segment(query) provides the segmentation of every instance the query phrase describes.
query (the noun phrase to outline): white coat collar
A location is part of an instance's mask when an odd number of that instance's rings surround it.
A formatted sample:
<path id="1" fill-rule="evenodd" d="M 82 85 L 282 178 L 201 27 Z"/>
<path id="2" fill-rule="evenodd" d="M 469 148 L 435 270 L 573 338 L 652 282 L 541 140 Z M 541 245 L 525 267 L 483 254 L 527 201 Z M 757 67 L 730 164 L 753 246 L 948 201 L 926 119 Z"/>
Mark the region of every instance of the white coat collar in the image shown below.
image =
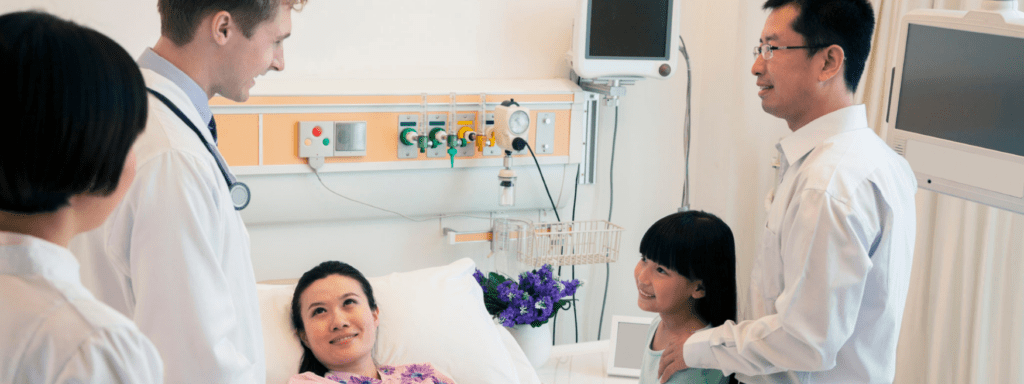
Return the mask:
<path id="1" fill-rule="evenodd" d="M 185 114 L 192 123 L 203 136 L 208 143 L 214 143 L 213 137 L 193 103 L 182 89 L 172 81 L 149 69 L 142 68 L 141 71 L 147 86 L 149 88 L 163 95 Z M 167 108 L 162 101 L 154 97 L 150 97 L 149 102 L 149 106 L 151 110 L 157 108 Z M 177 115 L 172 115 L 174 120 L 178 120 Z M 189 127 L 188 131 L 190 135 L 194 135 Z"/>
<path id="2" fill-rule="evenodd" d="M 50 281 L 80 284 L 79 269 L 79 263 L 67 248 L 58 245 L 32 236 L 18 233 L 0 231 L 0 274 L 20 276 L 40 275 Z"/>

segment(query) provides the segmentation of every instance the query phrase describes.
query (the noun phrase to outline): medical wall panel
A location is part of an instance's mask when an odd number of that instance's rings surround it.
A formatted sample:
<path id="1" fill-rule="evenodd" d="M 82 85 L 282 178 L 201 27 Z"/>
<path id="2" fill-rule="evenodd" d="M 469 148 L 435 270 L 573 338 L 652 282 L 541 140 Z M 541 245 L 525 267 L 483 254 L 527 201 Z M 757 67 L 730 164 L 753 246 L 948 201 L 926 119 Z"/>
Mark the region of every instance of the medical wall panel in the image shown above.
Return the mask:
<path id="1" fill-rule="evenodd" d="M 416 151 L 414 156 L 399 157 L 400 116 L 442 117 L 449 132 L 457 132 L 470 119 L 474 130 L 488 120 L 479 114 L 492 115 L 495 107 L 503 101 L 512 99 L 530 110 L 529 144 L 534 147 L 549 146 L 536 155 L 557 206 L 564 206 L 572 191 L 573 175 L 583 154 L 584 93 L 574 83 L 558 79 L 547 80 L 467 81 L 441 81 L 412 84 L 352 84 L 321 82 L 277 84 L 254 88 L 248 101 L 241 103 L 215 96 L 210 103 L 221 133 L 220 148 L 233 173 L 253 190 L 252 202 L 241 214 L 248 223 L 280 223 L 385 218 L 397 216 L 343 199 L 337 193 L 408 215 L 420 215 L 550 209 L 550 204 L 532 158 L 526 150 L 514 156 L 513 169 L 521 175 L 517 188 L 517 204 L 511 208 L 498 206 L 498 171 L 503 166 L 500 151 L 458 150 L 453 162 L 451 156 L 427 157 L 427 153 Z M 365 155 L 325 157 L 315 176 L 307 158 L 300 157 L 300 145 L 326 145 L 318 140 L 338 138 L 316 137 L 317 143 L 300 138 L 300 122 L 332 123 L 343 122 L 365 122 Z M 544 119 L 543 144 L 537 146 L 537 119 Z M 428 134 L 433 126 L 420 121 L 419 131 Z M 312 138 L 311 133 L 304 131 L 303 138 Z"/>

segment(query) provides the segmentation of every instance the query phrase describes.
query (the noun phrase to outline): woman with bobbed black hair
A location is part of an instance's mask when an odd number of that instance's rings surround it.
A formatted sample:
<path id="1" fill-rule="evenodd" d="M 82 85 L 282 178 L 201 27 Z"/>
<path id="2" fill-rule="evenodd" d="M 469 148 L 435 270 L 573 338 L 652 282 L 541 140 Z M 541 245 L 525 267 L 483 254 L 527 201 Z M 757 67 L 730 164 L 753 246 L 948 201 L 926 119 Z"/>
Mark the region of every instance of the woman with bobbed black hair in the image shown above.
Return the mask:
<path id="1" fill-rule="evenodd" d="M 162 362 L 153 344 L 125 316 L 96 300 L 79 281 L 79 263 L 67 248 L 71 236 L 100 226 L 119 202 L 133 181 L 135 165 L 131 147 L 145 125 L 147 114 L 147 97 L 141 73 L 126 51 L 111 39 L 91 29 L 39 12 L 18 12 L 0 16 L 0 89 L 9 96 L 0 106 L 4 122 L 0 127 L 0 252 L 0 362 L 0 383 L 162 383 Z"/>

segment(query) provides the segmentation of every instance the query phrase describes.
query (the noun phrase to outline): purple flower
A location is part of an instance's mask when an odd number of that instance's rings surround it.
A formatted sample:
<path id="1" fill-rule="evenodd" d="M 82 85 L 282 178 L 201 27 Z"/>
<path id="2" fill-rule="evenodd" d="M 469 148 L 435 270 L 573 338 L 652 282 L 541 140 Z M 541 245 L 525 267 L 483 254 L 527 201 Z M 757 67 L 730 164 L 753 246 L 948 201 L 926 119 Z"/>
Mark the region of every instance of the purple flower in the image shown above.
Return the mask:
<path id="1" fill-rule="evenodd" d="M 509 327 L 519 324 L 529 324 L 547 321 L 570 300 L 566 298 L 574 295 L 581 283 L 577 280 L 560 280 L 553 274 L 553 268 L 549 265 L 545 265 L 538 269 L 522 273 L 515 278 L 505 280 L 499 283 L 493 279 L 488 280 L 478 269 L 474 274 L 484 291 L 484 299 L 487 310 L 493 316 L 502 324 Z M 491 277 L 497 276 L 492 272 Z"/>
<path id="2" fill-rule="evenodd" d="M 518 290 L 518 286 L 515 282 L 511 281 L 506 281 L 498 285 L 497 289 L 500 297 L 503 301 L 508 302 L 520 296 L 522 292 Z"/>
<path id="3" fill-rule="evenodd" d="M 338 375 L 334 373 L 329 373 L 324 377 L 329 380 L 335 381 L 341 384 L 348 384 L 348 383 L 345 379 Z"/>
<path id="4" fill-rule="evenodd" d="M 402 383 L 417 383 L 422 382 L 433 375 L 433 370 L 429 364 L 411 364 L 406 368 L 406 372 L 402 373 Z"/>
<path id="5" fill-rule="evenodd" d="M 474 278 L 477 280 L 478 284 L 481 284 L 485 277 L 484 276 L 482 272 L 478 269 L 477 268 L 473 274 Z"/>
<path id="6" fill-rule="evenodd" d="M 395 366 L 383 365 L 378 368 L 378 371 L 384 375 L 392 375 L 395 371 Z"/>
<path id="7" fill-rule="evenodd" d="M 579 279 L 575 279 L 565 283 L 565 288 L 562 293 L 563 296 L 570 296 L 574 295 L 576 291 L 580 284 Z"/>
<path id="8" fill-rule="evenodd" d="M 432 377 L 433 384 L 449 384 L 435 377 Z"/>
<path id="9" fill-rule="evenodd" d="M 516 325 L 515 319 L 517 315 L 517 308 L 513 307 L 509 307 L 502 311 L 499 315 L 498 319 L 504 326 L 509 327 Z"/>
<path id="10" fill-rule="evenodd" d="M 350 380 L 349 384 L 381 384 L 382 382 L 381 380 L 373 379 L 368 377 L 362 376 L 352 376 Z"/>

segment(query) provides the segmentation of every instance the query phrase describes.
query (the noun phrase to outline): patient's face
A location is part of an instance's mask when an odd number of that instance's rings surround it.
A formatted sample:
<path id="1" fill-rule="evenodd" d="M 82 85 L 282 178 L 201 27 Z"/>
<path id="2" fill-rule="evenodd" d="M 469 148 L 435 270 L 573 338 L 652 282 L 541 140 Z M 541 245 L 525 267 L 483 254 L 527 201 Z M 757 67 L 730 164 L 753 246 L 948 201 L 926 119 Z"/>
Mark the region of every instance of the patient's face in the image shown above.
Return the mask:
<path id="1" fill-rule="evenodd" d="M 358 281 L 348 277 L 334 274 L 319 280 L 310 285 L 300 296 L 300 303 L 304 328 L 303 341 L 311 349 L 318 360 L 331 370 L 353 372 L 349 367 L 358 367 L 370 360 L 378 323 L 378 311 L 371 310 L 364 292 Z"/>

